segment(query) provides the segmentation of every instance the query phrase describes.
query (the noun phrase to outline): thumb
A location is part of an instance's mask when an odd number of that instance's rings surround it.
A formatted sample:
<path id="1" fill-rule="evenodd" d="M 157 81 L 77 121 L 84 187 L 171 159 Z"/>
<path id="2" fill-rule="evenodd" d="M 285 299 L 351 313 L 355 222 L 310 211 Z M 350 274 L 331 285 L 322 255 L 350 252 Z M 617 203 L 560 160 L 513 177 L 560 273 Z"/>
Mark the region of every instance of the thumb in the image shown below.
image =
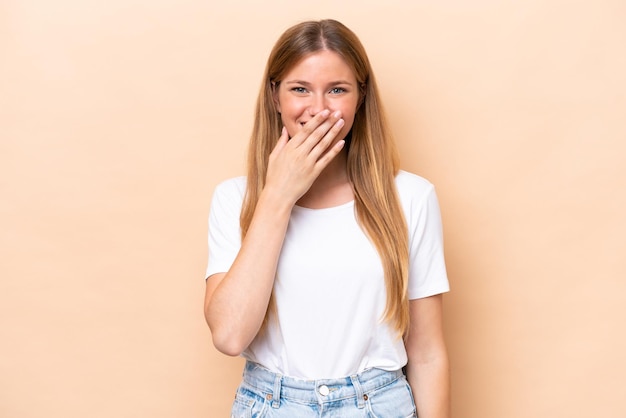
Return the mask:
<path id="1" fill-rule="evenodd" d="M 289 140 L 289 136 L 286 127 L 283 126 L 281 133 L 281 135 L 278 140 L 274 149 L 276 151 L 280 150 L 281 149 L 287 144 Z"/>

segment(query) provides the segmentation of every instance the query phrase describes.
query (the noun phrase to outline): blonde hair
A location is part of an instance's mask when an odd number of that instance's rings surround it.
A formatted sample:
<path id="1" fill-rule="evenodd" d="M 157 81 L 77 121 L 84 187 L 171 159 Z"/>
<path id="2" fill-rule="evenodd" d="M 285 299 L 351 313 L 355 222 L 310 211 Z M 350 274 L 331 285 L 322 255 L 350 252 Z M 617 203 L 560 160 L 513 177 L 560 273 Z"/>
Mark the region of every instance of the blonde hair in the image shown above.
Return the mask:
<path id="1" fill-rule="evenodd" d="M 278 40 L 269 56 L 256 106 L 254 125 L 249 145 L 247 187 L 240 219 L 242 237 L 246 234 L 251 222 L 259 197 L 264 186 L 269 156 L 281 133 L 282 121 L 273 101 L 272 84 L 279 84 L 283 76 L 305 56 L 323 50 L 333 51 L 342 57 L 352 69 L 361 88 L 361 103 L 356 113 L 351 132 L 346 139 L 347 155 L 347 174 L 354 191 L 356 216 L 361 227 L 375 246 L 380 256 L 384 271 L 386 294 L 386 307 L 383 317 L 402 335 L 406 334 L 409 325 L 408 280 L 408 232 L 394 182 L 399 166 L 397 152 L 383 110 L 375 80 L 365 50 L 356 35 L 341 23 L 334 20 L 306 21 L 289 28 Z"/>

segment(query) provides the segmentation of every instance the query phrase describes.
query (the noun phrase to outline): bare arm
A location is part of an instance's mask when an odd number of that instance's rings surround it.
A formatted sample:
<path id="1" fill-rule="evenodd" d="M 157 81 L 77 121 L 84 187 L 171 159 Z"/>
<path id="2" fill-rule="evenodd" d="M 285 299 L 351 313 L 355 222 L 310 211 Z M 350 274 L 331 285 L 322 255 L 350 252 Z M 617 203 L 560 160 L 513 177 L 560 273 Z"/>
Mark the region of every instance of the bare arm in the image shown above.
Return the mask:
<path id="1" fill-rule="evenodd" d="M 450 418 L 450 395 L 449 366 L 447 352 L 443 332 L 442 294 L 429 297 L 410 301 L 410 314 L 411 322 L 409 334 L 405 343 L 408 356 L 407 377 L 415 398 L 419 418 Z"/>
<path id="2" fill-rule="evenodd" d="M 213 275 L 207 279 L 204 309 L 205 316 L 211 331 L 214 344 L 218 350 L 229 355 L 239 355 L 250 343 L 259 331 L 266 313 L 272 291 L 278 260 L 292 209 L 295 203 L 311 186 L 320 173 L 341 150 L 345 142 L 341 141 L 329 147 L 343 125 L 340 113 L 329 116 L 327 112 L 319 112 L 300 132 L 290 139 L 285 129 L 270 157 L 266 184 L 259 198 L 252 221 L 234 263 L 228 272 Z"/>
<path id="3" fill-rule="evenodd" d="M 220 351 L 228 355 L 238 356 L 252 340 L 261 326 L 272 290 L 277 263 L 291 209 L 286 203 L 280 203 L 278 199 L 267 194 L 260 197 L 251 225 L 235 261 L 227 273 L 214 274 L 207 279 L 204 310 L 206 319 L 211 331 L 214 345 Z"/>

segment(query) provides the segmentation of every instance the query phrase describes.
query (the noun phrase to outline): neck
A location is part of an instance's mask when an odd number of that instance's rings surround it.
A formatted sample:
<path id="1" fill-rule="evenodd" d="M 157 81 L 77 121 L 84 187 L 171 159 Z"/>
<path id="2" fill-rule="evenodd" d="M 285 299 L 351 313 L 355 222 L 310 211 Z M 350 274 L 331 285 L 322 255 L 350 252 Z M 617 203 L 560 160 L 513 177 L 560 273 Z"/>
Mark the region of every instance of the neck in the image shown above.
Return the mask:
<path id="1" fill-rule="evenodd" d="M 297 205 L 310 208 L 324 208 L 336 206 L 346 203 L 354 199 L 352 188 L 347 176 L 347 152 L 344 150 L 323 170 L 307 192 L 298 200 Z"/>

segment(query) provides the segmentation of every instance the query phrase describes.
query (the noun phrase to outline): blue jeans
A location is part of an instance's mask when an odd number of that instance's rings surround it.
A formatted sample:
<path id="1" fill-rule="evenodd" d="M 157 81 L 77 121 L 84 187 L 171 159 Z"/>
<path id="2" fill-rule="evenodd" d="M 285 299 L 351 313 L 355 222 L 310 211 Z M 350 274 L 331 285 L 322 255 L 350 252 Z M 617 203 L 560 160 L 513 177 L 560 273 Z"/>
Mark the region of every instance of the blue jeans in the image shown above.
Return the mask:
<path id="1" fill-rule="evenodd" d="M 391 372 L 378 369 L 370 369 L 358 374 L 344 378 L 319 380 L 301 380 L 283 376 L 274 373 L 255 363 L 248 361 L 244 369 L 243 380 L 238 389 L 231 413 L 231 418 L 271 418 L 276 417 L 295 418 L 322 417 L 329 418 L 333 417 L 350 418 L 364 417 L 373 418 L 401 418 L 416 417 L 415 406 L 410 387 L 401 370 Z"/>

